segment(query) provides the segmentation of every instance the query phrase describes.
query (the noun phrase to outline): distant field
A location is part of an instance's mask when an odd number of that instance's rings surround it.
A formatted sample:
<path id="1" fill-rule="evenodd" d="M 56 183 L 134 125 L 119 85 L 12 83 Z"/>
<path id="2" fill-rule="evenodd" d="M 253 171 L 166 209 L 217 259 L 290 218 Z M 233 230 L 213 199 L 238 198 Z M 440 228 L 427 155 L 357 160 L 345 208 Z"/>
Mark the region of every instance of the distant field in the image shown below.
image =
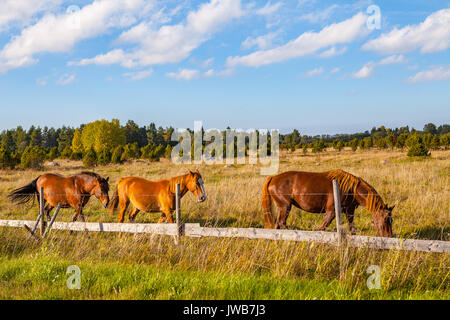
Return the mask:
<path id="1" fill-rule="evenodd" d="M 279 299 L 326 299 L 335 298 L 364 299 L 416 298 L 421 299 L 436 298 L 449 299 L 450 259 L 449 254 L 432 254 L 409 252 L 350 249 L 347 272 L 343 280 L 339 282 L 339 255 L 334 247 L 316 244 L 236 239 L 184 239 L 181 247 L 175 247 L 170 237 L 105 234 L 71 234 L 67 232 L 53 232 L 43 246 L 27 240 L 25 230 L 0 228 L 0 298 L 95 298 L 215 299 L 219 298 L 234 299 L 272 298 Z M 393 230 L 396 237 L 445 240 L 450 240 L 450 151 L 434 151 L 429 159 L 410 159 L 401 151 L 346 151 L 341 152 L 329 151 L 318 155 L 286 152 L 282 154 L 279 172 L 290 170 L 321 171 L 340 168 L 361 177 L 374 186 L 388 204 L 395 204 Z M 189 169 L 199 169 L 204 178 L 208 201 L 198 204 L 190 193 L 182 201 L 182 216 L 185 221 L 224 227 L 263 227 L 261 208 L 261 189 L 266 177 L 259 175 L 259 167 L 247 165 L 225 166 L 176 166 L 165 160 L 154 163 L 136 161 L 120 165 L 111 165 L 94 168 L 97 173 L 110 177 L 112 188 L 120 177 L 134 175 L 156 180 L 185 173 Z M 13 207 L 4 196 L 13 189 L 28 183 L 43 172 L 27 170 L 23 171 L 0 171 L 0 219 L 35 219 L 38 207 Z M 288 220 L 288 228 L 314 230 L 321 224 L 322 216 L 294 209 Z M 88 221 L 114 222 L 118 218 L 109 214 L 96 199 L 92 199 L 84 211 Z M 360 207 L 354 216 L 358 235 L 376 235 L 370 213 Z M 79 264 L 84 276 L 81 290 L 72 291 L 65 287 L 66 267 L 72 264 Z M 366 286 L 367 267 L 374 264 L 382 269 L 382 291 L 369 291 Z M 83 170 L 80 162 L 57 160 L 61 167 L 47 168 L 45 172 L 57 172 L 68 175 Z M 158 214 L 139 213 L 136 222 L 157 222 Z M 70 222 L 73 211 L 64 209 L 58 220 Z M 334 222 L 327 230 L 334 231 Z"/>

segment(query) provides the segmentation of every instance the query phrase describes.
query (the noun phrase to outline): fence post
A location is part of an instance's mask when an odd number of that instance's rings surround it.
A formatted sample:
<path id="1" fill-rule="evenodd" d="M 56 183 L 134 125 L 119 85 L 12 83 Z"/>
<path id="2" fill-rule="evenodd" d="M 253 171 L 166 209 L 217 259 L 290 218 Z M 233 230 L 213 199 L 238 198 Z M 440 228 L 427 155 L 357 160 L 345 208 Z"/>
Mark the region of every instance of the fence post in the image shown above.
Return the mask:
<path id="1" fill-rule="evenodd" d="M 180 240 L 182 235 L 183 235 L 183 226 L 181 220 L 181 203 L 180 188 L 180 184 L 176 184 L 176 216 L 177 232 L 176 243 L 179 244 L 180 244 Z"/>
<path id="2" fill-rule="evenodd" d="M 44 204 L 44 188 L 42 187 L 41 186 L 39 196 L 40 194 L 39 201 L 39 213 L 41 217 L 40 223 L 41 222 L 40 228 L 41 236 L 43 236 L 45 232 L 45 223 Z"/>
<path id="3" fill-rule="evenodd" d="M 53 216 L 52 217 L 43 235 L 43 239 L 47 235 L 51 227 L 56 219 L 57 216 L 61 208 L 61 203 L 58 203 L 58 205 Z"/>
<path id="4" fill-rule="evenodd" d="M 343 240 L 343 232 L 341 222 L 341 207 L 340 196 L 339 185 L 337 180 L 333 180 L 333 192 L 334 196 L 335 212 L 336 223 L 338 244 L 341 245 Z"/>

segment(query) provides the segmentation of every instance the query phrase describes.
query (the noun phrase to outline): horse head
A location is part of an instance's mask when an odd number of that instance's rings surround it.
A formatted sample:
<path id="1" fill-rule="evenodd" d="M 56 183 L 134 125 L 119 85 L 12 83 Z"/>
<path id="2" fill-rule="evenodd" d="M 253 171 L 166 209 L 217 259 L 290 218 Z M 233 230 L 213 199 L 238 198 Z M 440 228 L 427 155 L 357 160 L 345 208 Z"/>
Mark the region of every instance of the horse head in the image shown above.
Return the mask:
<path id="1" fill-rule="evenodd" d="M 198 200 L 198 202 L 205 202 L 207 197 L 206 194 L 202 177 L 199 171 L 197 170 L 193 173 L 190 169 L 188 174 L 187 174 L 185 182 L 186 188 L 196 196 Z"/>
<path id="2" fill-rule="evenodd" d="M 96 180 L 94 188 L 91 190 L 91 194 L 95 196 L 102 204 L 105 208 L 107 208 L 109 203 L 109 177 L 106 178 L 106 179 L 99 176 Z"/>
<path id="3" fill-rule="evenodd" d="M 385 208 L 380 209 L 374 217 L 374 224 L 377 231 L 380 236 L 385 237 L 392 237 L 393 233 L 392 232 L 392 223 L 393 221 L 392 216 L 392 212 L 395 206 L 390 207 L 388 206 L 383 207 Z"/>

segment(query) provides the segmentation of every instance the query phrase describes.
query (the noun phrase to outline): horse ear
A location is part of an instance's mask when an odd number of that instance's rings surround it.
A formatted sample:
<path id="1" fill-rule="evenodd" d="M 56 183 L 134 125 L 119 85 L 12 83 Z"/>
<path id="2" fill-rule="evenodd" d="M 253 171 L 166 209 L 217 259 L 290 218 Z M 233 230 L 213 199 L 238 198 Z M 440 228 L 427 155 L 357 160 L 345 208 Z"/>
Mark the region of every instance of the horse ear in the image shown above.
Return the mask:
<path id="1" fill-rule="evenodd" d="M 389 211 L 392 211 L 395 207 L 396 205 L 391 206 L 393 207 L 389 207 Z"/>
<path id="2" fill-rule="evenodd" d="M 196 173 L 200 173 L 198 169 L 195 170 Z"/>
<path id="3" fill-rule="evenodd" d="M 108 177 L 104 180 L 107 182 L 109 182 L 109 177 Z"/>
<path id="4" fill-rule="evenodd" d="M 189 174 L 191 174 L 192 176 L 193 173 L 189 168 L 188 172 L 189 170 Z"/>

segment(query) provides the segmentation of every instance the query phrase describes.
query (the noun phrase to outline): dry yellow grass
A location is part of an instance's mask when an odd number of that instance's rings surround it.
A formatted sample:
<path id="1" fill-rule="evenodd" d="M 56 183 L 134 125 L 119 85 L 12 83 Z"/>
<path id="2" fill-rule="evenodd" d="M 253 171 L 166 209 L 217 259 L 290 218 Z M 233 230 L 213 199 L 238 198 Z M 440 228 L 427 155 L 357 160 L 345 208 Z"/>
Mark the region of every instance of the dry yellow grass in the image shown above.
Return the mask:
<path id="1" fill-rule="evenodd" d="M 340 253 L 334 246 L 283 241 L 207 238 L 203 239 L 183 238 L 181 246 L 175 246 L 171 237 L 145 235 L 89 234 L 55 231 L 43 244 L 26 238 L 25 230 L 0 228 L 0 293 L 0 297 L 87 298 L 208 298 L 356 298 L 437 298 L 448 299 L 450 258 L 448 254 L 441 254 L 349 248 L 345 274 L 340 283 Z M 329 151 L 319 155 L 304 155 L 299 152 L 281 154 L 280 172 L 288 170 L 323 171 L 340 168 L 362 177 L 375 188 L 390 205 L 399 202 L 394 212 L 394 232 L 398 237 L 449 240 L 449 216 L 450 210 L 449 183 L 450 151 L 435 151 L 430 159 L 407 159 L 405 153 L 397 151 L 352 152 L 347 150 L 340 153 Z M 164 159 L 159 163 L 134 162 L 122 165 L 111 165 L 95 168 L 101 175 L 110 176 L 112 186 L 120 177 L 135 175 L 154 180 L 179 175 L 190 169 L 198 168 L 204 177 L 208 200 L 199 205 L 191 194 L 182 199 L 182 214 L 185 221 L 219 226 L 262 227 L 261 202 L 261 190 L 265 177 L 259 175 L 259 167 L 246 165 L 232 167 L 216 166 L 176 166 Z M 0 172 L 0 219 L 35 219 L 38 208 L 14 207 L 4 197 L 8 191 L 27 183 L 43 172 L 33 171 Z M 52 279 L 56 277 L 65 278 L 65 268 L 71 264 L 80 264 L 87 274 L 87 288 L 82 292 L 67 292 L 62 281 L 57 287 Z M 320 225 L 322 216 L 293 210 L 287 224 L 291 228 L 313 230 Z M 115 222 L 118 216 L 111 216 L 92 198 L 85 211 L 89 221 Z M 361 207 L 357 212 L 355 224 L 359 234 L 375 235 L 371 214 Z M 382 271 L 382 291 L 369 291 L 366 285 L 367 269 L 371 265 L 379 265 Z M 58 161 L 62 166 L 47 171 L 58 172 L 68 175 L 82 170 L 80 162 Z M 155 286 L 155 274 L 164 279 L 170 288 L 157 289 L 136 279 L 142 276 Z M 157 222 L 158 214 L 140 213 L 136 222 Z M 70 221 L 73 212 L 64 210 L 58 220 Z M 191 285 L 179 288 L 180 281 L 189 281 Z M 23 290 L 24 284 L 30 284 L 30 288 Z M 332 224 L 328 231 L 335 230 Z"/>
<path id="2" fill-rule="evenodd" d="M 397 204 L 393 214 L 394 220 L 393 231 L 399 237 L 449 240 L 450 194 L 449 184 L 450 170 L 450 151 L 435 151 L 430 159 L 408 159 L 402 151 L 362 151 L 354 152 L 347 150 L 342 152 L 329 151 L 318 155 L 309 154 L 305 156 L 299 151 L 282 153 L 279 172 L 290 170 L 321 171 L 340 168 L 363 178 L 373 186 L 388 204 Z M 142 161 L 136 161 L 122 165 L 112 165 L 97 167 L 95 171 L 111 178 L 111 190 L 120 177 L 131 176 L 139 176 L 152 180 L 156 180 L 185 173 L 187 169 L 199 168 L 203 176 L 208 197 L 206 203 L 198 204 L 192 195 L 188 194 L 182 201 L 183 220 L 190 222 L 199 222 L 208 225 L 250 227 L 263 227 L 263 221 L 261 213 L 261 189 L 266 177 L 260 175 L 259 166 L 239 165 L 233 167 L 215 166 L 175 165 L 165 159 L 160 162 L 149 163 Z M 26 184 L 43 172 L 28 170 L 0 172 L 0 219 L 33 219 L 36 215 L 36 207 L 13 207 L 5 198 L 6 193 L 15 188 Z M 288 220 L 288 227 L 297 229 L 314 230 L 321 224 L 322 215 L 302 212 L 294 208 Z M 113 222 L 117 217 L 110 216 L 108 212 L 102 208 L 96 199 L 92 198 L 85 211 L 89 221 Z M 356 213 L 355 224 L 359 234 L 374 235 L 371 213 L 360 207 Z M 57 172 L 68 175 L 78 172 L 83 169 L 81 163 L 61 160 L 61 167 L 48 169 L 44 172 Z M 158 214 L 140 213 L 136 222 L 157 222 Z M 58 220 L 70 221 L 72 214 L 69 209 L 65 209 Z M 334 223 L 328 228 L 333 231 Z"/>

